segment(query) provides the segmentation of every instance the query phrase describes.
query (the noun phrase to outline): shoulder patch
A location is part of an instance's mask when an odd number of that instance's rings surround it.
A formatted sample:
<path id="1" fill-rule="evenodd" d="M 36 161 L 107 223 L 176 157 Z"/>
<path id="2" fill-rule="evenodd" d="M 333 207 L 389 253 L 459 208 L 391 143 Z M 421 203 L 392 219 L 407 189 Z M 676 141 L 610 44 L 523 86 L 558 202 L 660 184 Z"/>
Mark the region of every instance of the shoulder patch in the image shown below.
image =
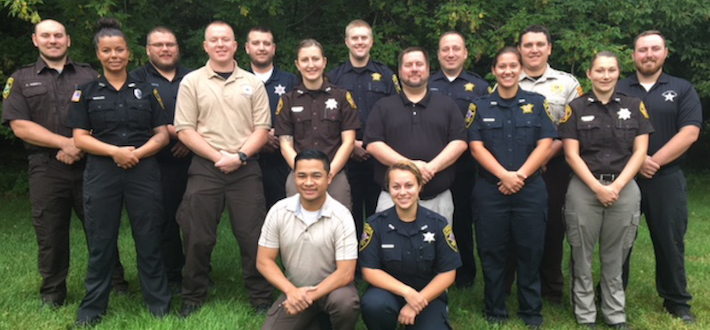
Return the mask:
<path id="1" fill-rule="evenodd" d="M 75 91 L 72 96 L 71 101 L 75 103 L 77 103 L 79 102 L 81 98 L 82 92 L 81 90 L 75 90 Z"/>
<path id="2" fill-rule="evenodd" d="M 5 86 L 3 90 L 3 98 L 6 99 L 10 96 L 12 88 L 14 84 L 14 78 L 12 77 L 10 77 L 7 81 Z"/>
<path id="3" fill-rule="evenodd" d="M 547 99 L 545 99 L 543 105 L 546 113 L 552 122 L 555 123 L 555 119 L 551 111 L 551 108 Z"/>
<path id="4" fill-rule="evenodd" d="M 443 234 L 447 243 L 447 244 L 454 252 L 458 252 L 458 248 L 453 231 L 451 225 L 447 225 L 443 230 Z"/>
<path id="5" fill-rule="evenodd" d="M 649 116 L 645 106 L 644 102 L 641 102 L 639 108 L 639 110 L 646 119 L 649 119 Z"/>
<path id="6" fill-rule="evenodd" d="M 392 80 L 394 85 L 397 92 L 397 93 L 401 93 L 401 87 L 398 78 L 396 74 L 393 74 L 392 76 Z"/>
<path id="7" fill-rule="evenodd" d="M 279 101 L 276 111 L 276 115 L 278 116 L 282 110 L 284 106 L 284 102 L 282 98 L 280 98 Z"/>
<path id="8" fill-rule="evenodd" d="M 468 109 L 465 119 L 466 128 L 469 128 L 472 124 L 475 118 L 477 111 L 477 105 L 474 103 L 470 103 Z"/>
<path id="9" fill-rule="evenodd" d="M 571 105 L 566 105 L 564 114 L 563 118 L 560 119 L 560 123 L 566 123 L 571 117 L 573 112 L 571 107 L 569 106 Z"/>
<path id="10" fill-rule="evenodd" d="M 584 95 L 584 88 L 583 90 L 582 86 L 578 86 L 577 89 L 578 96 L 582 97 L 580 96 Z"/>
<path id="11" fill-rule="evenodd" d="M 353 109 L 357 109 L 357 106 L 353 99 L 352 95 L 348 90 L 346 93 L 346 98 L 348 102 Z"/>
<path id="12" fill-rule="evenodd" d="M 165 110 L 165 106 L 161 96 L 156 88 L 154 88 L 153 91 L 153 93 L 155 97 L 159 103 L 162 109 Z"/>
<path id="13" fill-rule="evenodd" d="M 496 90 L 497 86 L 497 84 L 496 84 L 492 86 L 489 86 L 488 89 L 488 93 L 491 94 Z"/>
<path id="14" fill-rule="evenodd" d="M 374 234 L 374 230 L 369 223 L 365 223 L 363 230 L 363 232 L 359 245 L 359 251 L 362 251 L 367 248 L 372 240 Z"/>

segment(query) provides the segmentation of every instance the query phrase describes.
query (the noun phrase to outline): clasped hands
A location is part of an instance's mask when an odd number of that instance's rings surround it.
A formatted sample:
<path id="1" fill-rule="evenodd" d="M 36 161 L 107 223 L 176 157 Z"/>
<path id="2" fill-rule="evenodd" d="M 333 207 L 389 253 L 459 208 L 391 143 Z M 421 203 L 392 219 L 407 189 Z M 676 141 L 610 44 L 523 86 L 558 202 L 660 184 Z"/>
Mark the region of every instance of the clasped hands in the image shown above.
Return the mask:
<path id="1" fill-rule="evenodd" d="M 280 304 L 286 309 L 286 312 L 290 315 L 295 315 L 308 309 L 315 301 L 309 296 L 309 292 L 315 291 L 318 288 L 315 286 L 308 286 L 304 287 L 294 288 L 291 292 L 286 293 L 287 299 Z"/>
<path id="2" fill-rule="evenodd" d="M 507 195 L 511 195 L 517 193 L 524 187 L 527 176 L 517 171 L 506 171 L 500 178 L 499 176 L 500 181 L 498 183 L 499 190 L 502 194 Z"/>

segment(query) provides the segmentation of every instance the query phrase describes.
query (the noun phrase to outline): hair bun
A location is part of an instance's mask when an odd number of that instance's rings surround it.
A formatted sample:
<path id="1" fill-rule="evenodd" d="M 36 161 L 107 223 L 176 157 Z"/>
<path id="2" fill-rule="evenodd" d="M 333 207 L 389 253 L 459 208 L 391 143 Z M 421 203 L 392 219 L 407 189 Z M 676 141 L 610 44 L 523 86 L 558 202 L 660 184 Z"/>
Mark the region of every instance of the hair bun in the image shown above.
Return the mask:
<path id="1" fill-rule="evenodd" d="M 116 19 L 114 18 L 110 18 L 104 17 L 99 19 L 98 24 L 98 28 L 99 30 L 104 29 L 114 29 L 121 30 L 121 26 L 120 22 Z"/>

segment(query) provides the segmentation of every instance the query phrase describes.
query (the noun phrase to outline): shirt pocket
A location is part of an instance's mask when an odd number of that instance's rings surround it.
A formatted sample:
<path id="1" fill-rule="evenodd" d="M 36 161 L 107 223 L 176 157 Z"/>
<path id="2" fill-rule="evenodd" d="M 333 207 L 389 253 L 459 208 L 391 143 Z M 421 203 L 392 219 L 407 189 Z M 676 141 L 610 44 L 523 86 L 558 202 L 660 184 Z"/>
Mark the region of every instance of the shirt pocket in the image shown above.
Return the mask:
<path id="1" fill-rule="evenodd" d="M 480 127 L 481 136 L 485 145 L 500 145 L 504 143 L 503 136 L 503 122 L 497 118 L 493 121 L 486 121 L 487 118 L 481 118 Z"/>
<path id="2" fill-rule="evenodd" d="M 619 133 L 620 143 L 626 148 L 632 149 L 635 138 L 637 136 L 639 128 L 638 122 L 632 119 L 630 120 L 619 120 L 616 126 Z"/>
<path id="3" fill-rule="evenodd" d="M 340 137 L 341 127 L 341 109 L 326 109 L 324 115 L 323 122 L 327 129 L 328 137 L 331 138 L 337 139 Z"/>
<path id="4" fill-rule="evenodd" d="M 581 149 L 585 149 L 591 147 L 598 148 L 603 146 L 603 141 L 604 137 L 602 133 L 602 124 L 600 120 L 587 122 L 579 121 L 577 122 L 578 136 L 580 144 Z"/>
<path id="5" fill-rule="evenodd" d="M 116 118 L 116 112 L 112 104 L 108 101 L 91 101 L 88 105 L 88 112 L 90 123 L 91 128 L 96 131 L 100 131 L 115 125 L 117 121 Z"/>
<path id="6" fill-rule="evenodd" d="M 292 112 L 293 117 L 294 133 L 294 137 L 296 140 L 300 140 L 310 136 L 309 131 L 313 130 L 312 121 L 310 115 L 305 111 L 309 111 L 307 109 L 299 112 Z"/>
<path id="7" fill-rule="evenodd" d="M 388 271 L 389 274 L 393 271 L 398 272 L 402 270 L 402 251 L 399 247 L 387 248 L 381 248 L 383 264 L 383 270 Z M 383 243 L 384 246 L 387 243 Z"/>
<path id="8" fill-rule="evenodd" d="M 27 86 L 22 89 L 22 94 L 28 105 L 31 117 L 34 121 L 41 121 L 48 117 L 51 112 L 53 116 L 53 103 L 48 94 L 49 88 L 44 85 L 38 85 L 36 86 Z"/>
<path id="9" fill-rule="evenodd" d="M 368 109 L 372 109 L 377 102 L 383 97 L 387 96 L 387 90 L 386 86 L 384 82 L 372 82 L 368 84 L 368 88 L 365 94 L 365 102 L 368 104 L 366 105 L 355 104 L 359 107 L 358 108 L 366 106 Z"/>
<path id="10" fill-rule="evenodd" d="M 141 100 L 127 101 L 128 117 L 129 127 L 133 129 L 151 129 L 151 105 L 148 99 Z"/>
<path id="11" fill-rule="evenodd" d="M 541 122 L 539 117 L 534 114 L 527 114 L 516 118 L 516 130 L 514 133 L 516 136 L 516 144 L 523 146 L 535 146 L 539 138 L 540 132 Z"/>
<path id="12" fill-rule="evenodd" d="M 436 255 L 436 251 L 435 244 L 431 243 L 424 243 L 419 249 L 417 259 L 417 264 L 418 270 L 420 274 L 425 274 L 432 273 L 434 268 L 434 263 Z"/>

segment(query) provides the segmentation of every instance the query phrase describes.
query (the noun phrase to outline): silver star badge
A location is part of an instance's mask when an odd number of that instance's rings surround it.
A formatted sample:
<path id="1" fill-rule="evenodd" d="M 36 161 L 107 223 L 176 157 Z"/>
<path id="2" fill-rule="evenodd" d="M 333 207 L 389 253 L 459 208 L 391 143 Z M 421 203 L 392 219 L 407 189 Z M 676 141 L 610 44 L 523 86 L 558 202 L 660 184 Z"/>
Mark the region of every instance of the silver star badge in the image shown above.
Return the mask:
<path id="1" fill-rule="evenodd" d="M 275 87 L 274 93 L 280 96 L 286 93 L 285 88 L 285 86 L 283 86 L 280 84 L 276 86 Z"/>
<path id="2" fill-rule="evenodd" d="M 338 102 L 333 98 L 329 98 L 325 103 L 326 107 L 326 109 L 330 110 L 334 110 L 337 109 Z"/>
<path id="3" fill-rule="evenodd" d="M 664 101 L 669 102 L 667 101 L 674 102 L 674 98 L 678 95 L 677 94 L 676 92 L 672 90 L 669 90 L 662 93 L 663 98 L 664 96 Z"/>
<path id="4" fill-rule="evenodd" d="M 627 120 L 631 118 L 631 113 L 628 108 L 622 108 L 617 112 L 619 120 Z"/>
<path id="5" fill-rule="evenodd" d="M 435 234 L 431 232 L 428 232 L 423 234 L 424 238 L 424 242 L 431 243 L 433 243 L 435 240 Z"/>

